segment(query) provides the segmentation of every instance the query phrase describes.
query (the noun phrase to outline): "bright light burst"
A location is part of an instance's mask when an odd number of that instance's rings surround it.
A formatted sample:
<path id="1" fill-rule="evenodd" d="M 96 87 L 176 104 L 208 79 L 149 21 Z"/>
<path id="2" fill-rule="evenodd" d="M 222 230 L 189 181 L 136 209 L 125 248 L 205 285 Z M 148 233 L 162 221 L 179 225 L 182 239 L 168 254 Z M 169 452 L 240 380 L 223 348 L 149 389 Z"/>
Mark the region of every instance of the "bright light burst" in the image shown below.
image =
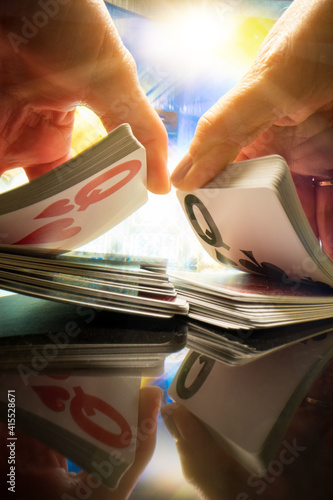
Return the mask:
<path id="1" fill-rule="evenodd" d="M 233 33 L 237 29 L 238 21 L 227 14 L 222 16 L 218 9 L 214 7 L 214 2 L 206 4 L 185 9 L 178 9 L 164 19 L 154 23 L 153 28 L 147 33 L 146 46 L 151 55 L 176 69 L 185 69 L 192 72 L 206 67 L 212 64 L 217 57 L 221 59 L 224 50 L 230 43 Z"/>
<path id="2" fill-rule="evenodd" d="M 185 12 L 181 18 L 176 19 L 167 26 L 167 34 L 174 53 L 179 52 L 181 56 L 186 58 L 203 60 L 208 57 L 220 47 L 223 42 L 226 42 L 232 33 L 234 27 L 232 22 L 230 22 L 226 19 L 221 19 L 205 8 L 200 10 L 193 10 L 187 13 Z"/>

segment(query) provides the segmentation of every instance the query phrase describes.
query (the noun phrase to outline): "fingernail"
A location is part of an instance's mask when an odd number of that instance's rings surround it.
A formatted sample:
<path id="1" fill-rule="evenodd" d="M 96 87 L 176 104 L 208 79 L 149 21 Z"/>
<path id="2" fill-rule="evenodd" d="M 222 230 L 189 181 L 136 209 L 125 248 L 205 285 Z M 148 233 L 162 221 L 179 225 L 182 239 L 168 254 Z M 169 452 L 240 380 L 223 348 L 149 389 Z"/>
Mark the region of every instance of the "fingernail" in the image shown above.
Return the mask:
<path id="1" fill-rule="evenodd" d="M 180 183 L 191 168 L 193 164 L 192 158 L 188 152 L 182 159 L 176 167 L 171 176 L 171 179 L 174 184 L 176 184 Z"/>
<path id="2" fill-rule="evenodd" d="M 177 441 L 181 438 L 181 435 L 178 429 L 172 416 L 172 414 L 179 406 L 179 405 L 175 403 L 171 403 L 166 405 L 161 408 L 161 412 L 160 412 L 165 425 L 173 438 Z"/>

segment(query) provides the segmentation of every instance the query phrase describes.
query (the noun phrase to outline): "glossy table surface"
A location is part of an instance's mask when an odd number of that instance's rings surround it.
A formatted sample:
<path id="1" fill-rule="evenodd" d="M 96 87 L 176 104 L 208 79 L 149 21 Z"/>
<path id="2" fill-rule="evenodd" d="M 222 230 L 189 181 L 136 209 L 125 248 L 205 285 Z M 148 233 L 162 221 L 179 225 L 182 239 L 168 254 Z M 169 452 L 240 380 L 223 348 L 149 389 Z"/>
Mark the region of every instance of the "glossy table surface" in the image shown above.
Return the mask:
<path id="1" fill-rule="evenodd" d="M 76 371 L 68 364 L 59 369 L 55 361 L 60 352 L 68 347 L 52 344 L 48 335 L 44 344 L 39 340 L 35 345 L 31 339 L 35 336 L 18 336 L 12 345 L 15 362 L 7 364 L 12 352 L 6 346 L 7 368 L 3 365 L 1 373 L 0 411 L 1 421 L 1 498 L 38 499 L 98 498 L 105 499 L 123 498 L 140 499 L 198 499 L 197 487 L 210 499 L 247 500 L 254 498 L 271 499 L 332 499 L 333 485 L 331 474 L 333 462 L 333 362 L 327 362 L 311 383 L 305 396 L 296 406 L 265 474 L 258 476 L 231 457 L 205 426 L 182 407 L 171 403 L 168 389 L 188 351 L 181 342 L 170 352 L 163 353 L 155 359 L 156 353 L 161 347 L 151 350 L 153 329 L 145 330 L 140 326 L 140 336 L 151 336 L 147 351 L 151 357 L 138 350 L 138 340 L 133 344 L 136 355 L 131 359 L 129 341 L 121 366 L 115 352 L 105 350 L 105 358 L 111 360 L 107 369 L 96 368 L 96 359 L 83 348 L 79 333 L 71 345 L 78 359 L 85 360 Z M 213 400 L 205 403 L 211 412 L 222 411 L 216 400 L 222 380 L 214 380 L 216 391 Z M 257 416 L 257 422 L 253 429 L 254 433 L 266 424 L 262 412 L 252 407 L 247 411 Z M 236 377 L 234 387 L 230 383 L 229 400 L 223 400 L 225 408 L 242 396 L 237 392 Z M 242 414 L 231 423 L 235 426 L 243 425 L 246 415 Z M 198 353 L 198 366 L 201 370 L 208 358 Z M 25 350 L 18 354 L 15 349 L 25 337 Z M 262 380 L 262 389 L 271 385 L 264 372 Z M 291 368 L 281 362 L 281 382 L 282 372 Z M 306 358 L 299 355 L 296 362 L 302 365 Z M 139 471 L 133 480 L 130 469 Z M 70 318 L 65 315 L 61 319 L 67 324 Z M 276 388 L 276 381 L 271 380 L 272 390 Z M 155 387 L 149 397 L 149 391 L 148 386 Z M 156 446 L 153 452 L 155 433 L 157 437 Z M 158 411 L 161 403 L 163 408 L 162 415 Z M 114 488 L 120 476 L 120 486 Z M 144 370 L 140 360 L 147 364 Z M 105 332 L 113 330 L 107 325 Z M 306 353 L 306 343 L 302 347 Z"/>

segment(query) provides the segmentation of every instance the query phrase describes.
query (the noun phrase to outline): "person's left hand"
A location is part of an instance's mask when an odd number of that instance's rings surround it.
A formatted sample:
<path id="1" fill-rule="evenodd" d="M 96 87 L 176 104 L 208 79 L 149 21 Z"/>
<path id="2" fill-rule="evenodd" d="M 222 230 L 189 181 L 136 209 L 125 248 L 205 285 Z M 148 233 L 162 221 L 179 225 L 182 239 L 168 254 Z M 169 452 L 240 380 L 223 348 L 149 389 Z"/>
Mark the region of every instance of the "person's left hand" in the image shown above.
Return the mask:
<path id="1" fill-rule="evenodd" d="M 149 102 L 139 84 L 134 60 L 122 43 L 109 14 L 102 0 L 56 0 L 52 2 L 11 0 L 0 2 L 0 62 L 1 66 L 0 89 L 0 175 L 6 170 L 16 167 L 24 167 L 30 180 L 69 159 L 75 108 L 78 104 L 87 106 L 99 116 L 108 133 L 123 122 L 129 123 L 135 136 L 146 147 L 147 159 L 148 189 L 156 193 L 167 193 L 170 187 L 169 178 L 166 167 L 167 155 L 167 133 L 161 121 Z"/>
<path id="2" fill-rule="evenodd" d="M 155 447 L 157 418 L 163 393 L 158 387 L 144 387 L 140 392 L 138 422 L 138 434 L 134 462 L 124 474 L 116 490 L 110 490 L 97 481 L 96 473 L 90 474 L 83 471 L 77 474 L 68 472 L 67 460 L 63 456 L 34 439 L 16 430 L 17 439 L 16 444 L 16 490 L 14 494 L 7 489 L 8 485 L 4 479 L 9 469 L 7 462 L 7 455 L 0 456 L 0 471 L 2 479 L 0 486 L 1 500 L 16 498 L 23 500 L 56 500 L 89 498 L 89 500 L 127 500 L 141 475 L 152 457 Z M 3 428 L 1 433 L 2 449 L 6 448 L 7 425 L 0 424 Z M 149 419 L 149 432 L 145 431 Z"/>

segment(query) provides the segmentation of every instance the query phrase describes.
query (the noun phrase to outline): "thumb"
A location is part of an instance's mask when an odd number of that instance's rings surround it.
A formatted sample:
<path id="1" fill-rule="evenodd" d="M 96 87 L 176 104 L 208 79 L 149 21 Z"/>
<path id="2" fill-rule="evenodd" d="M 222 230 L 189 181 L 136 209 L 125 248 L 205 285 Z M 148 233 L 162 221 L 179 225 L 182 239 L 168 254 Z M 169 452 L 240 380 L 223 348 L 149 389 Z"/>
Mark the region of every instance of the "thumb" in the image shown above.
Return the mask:
<path id="1" fill-rule="evenodd" d="M 157 194 L 163 194 L 168 192 L 170 188 L 169 176 L 167 170 L 167 133 L 165 127 L 140 86 L 135 61 L 121 41 L 110 17 L 106 15 L 103 26 L 104 32 L 103 41 L 96 59 L 94 71 L 90 82 L 89 89 L 85 96 L 85 102 L 101 119 L 108 133 L 122 123 L 128 123 L 131 127 L 134 135 L 145 148 L 147 156 L 147 179 L 148 189 Z"/>
<path id="2" fill-rule="evenodd" d="M 236 158 L 242 148 L 250 144 L 276 121 L 283 116 L 282 111 L 277 110 L 276 101 L 277 92 L 272 91 L 272 85 L 268 86 L 264 79 L 257 80 L 255 75 L 251 75 L 222 98 L 200 118 L 196 131 L 188 152 L 177 166 L 171 177 L 172 182 L 177 188 L 188 191 L 201 187 L 213 178 Z"/>
<path id="3" fill-rule="evenodd" d="M 100 117 L 108 133 L 122 123 L 128 123 L 131 127 L 133 133 L 136 138 L 146 149 L 147 163 L 147 186 L 150 191 L 157 194 L 164 194 L 168 192 L 170 188 L 170 184 L 169 175 L 167 169 L 167 135 L 165 127 L 140 87 L 139 83 L 135 77 L 129 78 L 126 74 L 120 75 L 111 79 L 106 92 L 101 93 L 98 89 L 94 96 L 88 104 Z"/>
<path id="4" fill-rule="evenodd" d="M 244 482 L 248 476 L 248 472 L 244 469 L 220 447 L 215 438 L 211 436 L 201 422 L 183 406 L 176 403 L 170 403 L 163 406 L 161 410 L 161 415 L 167 428 L 176 441 L 177 450 L 181 463 L 184 478 L 201 493 L 202 497 L 210 500 L 231 499 L 238 498 L 237 495 L 244 487 Z M 247 496 L 243 498 L 251 498 Z"/>

